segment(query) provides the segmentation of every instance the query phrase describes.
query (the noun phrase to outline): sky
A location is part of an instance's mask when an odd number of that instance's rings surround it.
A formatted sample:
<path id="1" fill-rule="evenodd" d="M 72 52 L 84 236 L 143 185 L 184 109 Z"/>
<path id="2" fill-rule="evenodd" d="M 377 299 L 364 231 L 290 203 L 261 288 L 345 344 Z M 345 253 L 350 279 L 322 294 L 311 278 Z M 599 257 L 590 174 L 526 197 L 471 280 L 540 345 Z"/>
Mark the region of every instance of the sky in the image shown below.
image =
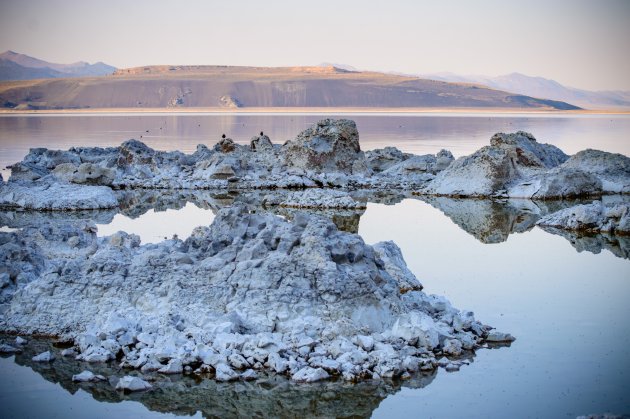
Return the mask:
<path id="1" fill-rule="evenodd" d="M 553 79 L 568 86 L 594 90 L 630 90 L 630 0 L 468 0 L 414 1 L 274 0 L 260 1 L 238 0 L 207 1 L 167 0 L 0 0 L 0 51 L 11 50 L 53 62 L 102 61 L 119 68 L 161 64 L 195 64 L 281 66 L 317 65 L 324 62 L 350 65 L 362 70 L 393 71 L 410 74 L 445 72 L 494 76 L 516 72 Z"/>

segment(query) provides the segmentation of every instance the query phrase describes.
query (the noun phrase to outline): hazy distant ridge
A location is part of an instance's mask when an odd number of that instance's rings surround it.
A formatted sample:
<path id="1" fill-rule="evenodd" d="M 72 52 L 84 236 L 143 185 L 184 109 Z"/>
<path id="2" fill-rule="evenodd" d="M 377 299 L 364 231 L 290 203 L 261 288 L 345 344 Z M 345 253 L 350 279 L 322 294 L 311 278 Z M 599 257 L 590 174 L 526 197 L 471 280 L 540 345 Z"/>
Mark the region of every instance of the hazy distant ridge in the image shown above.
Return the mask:
<path id="1" fill-rule="evenodd" d="M 45 78 L 54 78 L 77 77 L 99 76 L 111 74 L 117 69 L 102 62 L 92 64 L 82 61 L 70 64 L 64 64 L 52 63 L 22 54 L 11 51 L 6 51 L 0 55 L 0 80 L 27 80 Z"/>
<path id="2" fill-rule="evenodd" d="M 79 79 L 58 79 L 0 83 L 0 104 L 6 108 L 29 109 L 109 108 L 248 107 L 313 107 L 452 108 L 522 108 L 545 109 L 577 109 L 572 105 L 564 102 L 542 99 L 466 84 L 451 83 L 375 72 L 360 72 L 334 66 L 290 67 L 181 66 L 146 66 L 117 70 L 110 76 Z"/>
<path id="3" fill-rule="evenodd" d="M 419 77 L 442 81 L 479 84 L 493 88 L 536 97 L 565 101 L 587 109 L 615 108 L 630 109 L 630 91 L 591 91 L 564 86 L 558 82 L 550 79 L 529 76 L 519 73 L 515 73 L 494 77 L 479 75 L 470 75 L 466 76 L 445 72 L 419 75 Z"/>

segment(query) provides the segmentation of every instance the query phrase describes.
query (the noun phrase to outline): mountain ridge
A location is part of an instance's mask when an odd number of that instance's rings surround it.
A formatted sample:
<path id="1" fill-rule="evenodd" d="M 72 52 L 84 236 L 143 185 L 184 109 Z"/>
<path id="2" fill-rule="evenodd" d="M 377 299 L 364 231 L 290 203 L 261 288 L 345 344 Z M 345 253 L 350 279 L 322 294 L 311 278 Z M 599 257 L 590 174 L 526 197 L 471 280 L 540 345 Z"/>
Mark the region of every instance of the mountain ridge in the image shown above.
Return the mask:
<path id="1" fill-rule="evenodd" d="M 0 107 L 16 109 L 136 108 L 267 107 L 405 108 L 492 108 L 562 110 L 580 109 L 568 103 L 536 98 L 482 87 L 373 72 L 356 72 L 334 66 L 286 67 L 202 66 L 161 65 L 116 70 L 112 75 L 77 79 L 62 78 L 0 83 Z"/>
<path id="2" fill-rule="evenodd" d="M 114 72 L 116 68 L 100 61 L 93 64 L 83 61 L 79 61 L 68 64 L 51 63 L 34 57 L 8 50 L 0 54 L 0 80 L 6 81 L 11 80 L 26 80 L 42 78 L 88 77 L 106 75 Z"/>

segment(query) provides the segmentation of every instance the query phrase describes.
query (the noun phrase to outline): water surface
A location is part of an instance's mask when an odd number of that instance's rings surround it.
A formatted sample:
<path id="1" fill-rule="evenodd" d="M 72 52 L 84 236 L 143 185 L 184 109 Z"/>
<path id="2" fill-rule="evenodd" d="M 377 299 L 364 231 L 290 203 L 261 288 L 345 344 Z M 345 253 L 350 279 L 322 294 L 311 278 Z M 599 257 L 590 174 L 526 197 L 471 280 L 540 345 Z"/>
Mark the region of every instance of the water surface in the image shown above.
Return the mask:
<path id="1" fill-rule="evenodd" d="M 407 383 L 371 383 L 355 386 L 335 382 L 309 389 L 282 382 L 246 385 L 240 383 L 225 385 L 170 379 L 162 392 L 125 398 L 106 388 L 89 388 L 67 385 L 67 374 L 80 372 L 82 365 L 54 364 L 55 374 L 18 357 L 0 358 L 0 399 L 8 416 L 43 415 L 35 400 L 48 403 L 50 416 L 79 415 L 89 411 L 91 416 L 131 415 L 138 417 L 161 417 L 166 414 L 186 414 L 232 416 L 251 414 L 250 406 L 259 407 L 261 417 L 300 411 L 304 416 L 443 417 L 495 418 L 514 417 L 568 418 L 591 413 L 630 413 L 630 304 L 630 239 L 607 236 L 584 236 L 542 229 L 534 225 L 539 216 L 571 203 L 553 202 L 423 199 L 396 193 L 370 201 L 366 211 L 349 214 L 329 214 L 340 228 L 357 232 L 369 243 L 392 239 L 401 249 L 408 264 L 428 292 L 447 296 L 456 308 L 473 310 L 479 320 L 518 337 L 509 348 L 478 351 L 471 364 L 452 374 L 440 369 L 436 374 Z M 278 143 L 290 138 L 320 116 L 314 115 L 210 115 L 159 115 L 0 117 L 0 153 L 3 162 L 18 161 L 29 147 L 40 146 L 65 149 L 72 145 L 116 145 L 128 137 L 141 138 L 155 148 L 193 150 L 197 142 L 213 144 L 223 131 L 242 143 L 262 129 Z M 495 131 L 529 130 L 542 141 L 554 143 L 570 154 L 588 146 L 630 155 L 630 118 L 623 116 L 439 116 L 356 116 L 363 149 L 394 145 L 406 151 L 425 153 L 447 148 L 462 156 L 485 144 Z M 144 242 L 155 242 L 176 234 L 184 240 L 196 225 L 209 225 L 218 209 L 240 199 L 251 201 L 251 197 L 210 192 L 168 194 L 149 190 L 140 196 L 128 196 L 121 210 L 69 213 L 0 213 L 1 228 L 19 228 L 46 219 L 77 217 L 96 221 L 100 236 L 123 230 L 140 235 Z M 290 219 L 291 212 L 280 213 Z"/>

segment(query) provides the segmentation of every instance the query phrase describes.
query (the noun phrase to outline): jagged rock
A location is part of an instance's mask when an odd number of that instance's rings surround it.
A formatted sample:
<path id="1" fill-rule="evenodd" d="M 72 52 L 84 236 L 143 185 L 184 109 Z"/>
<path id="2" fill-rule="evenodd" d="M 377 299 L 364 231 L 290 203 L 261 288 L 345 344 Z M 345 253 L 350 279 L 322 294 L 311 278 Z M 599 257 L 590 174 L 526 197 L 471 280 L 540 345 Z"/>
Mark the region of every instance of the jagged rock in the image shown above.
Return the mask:
<path id="1" fill-rule="evenodd" d="M 181 374 L 183 371 L 183 365 L 181 360 L 177 359 L 171 359 L 167 365 L 159 369 L 158 370 L 159 373 L 166 374 Z"/>
<path id="2" fill-rule="evenodd" d="M 32 361 L 37 362 L 53 362 L 55 359 L 54 355 L 49 351 L 44 352 L 37 355 L 32 358 Z"/>
<path id="3" fill-rule="evenodd" d="M 100 375 L 96 375 L 90 371 L 86 370 L 85 370 L 79 374 L 73 375 L 72 377 L 72 381 L 75 382 L 85 382 L 100 381 L 104 381 L 106 380 L 104 376 Z"/>
<path id="4" fill-rule="evenodd" d="M 119 205 L 116 197 L 110 188 L 103 186 L 80 186 L 72 184 L 55 182 L 50 180 L 31 183 L 25 183 L 11 182 L 0 185 L 0 208 L 16 208 L 28 210 L 78 210 L 115 208 Z"/>
<path id="5" fill-rule="evenodd" d="M 434 195 L 483 197 L 499 194 L 505 194 L 510 185 L 557 166 L 569 159 L 563 152 L 556 147 L 551 145 L 538 143 L 531 134 L 520 131 L 513 134 L 497 133 L 490 140 L 491 145 L 482 148 L 469 156 L 458 159 L 437 175 L 424 190 L 425 193 Z"/>
<path id="6" fill-rule="evenodd" d="M 603 191 L 602 182 L 599 178 L 592 174 L 579 169 L 569 168 L 563 165 L 546 172 L 535 175 L 508 188 L 507 195 L 512 198 L 543 199 L 570 198 L 602 195 Z"/>
<path id="7" fill-rule="evenodd" d="M 28 344 L 28 340 L 25 339 L 19 336 L 17 336 L 14 341 L 17 346 L 23 346 Z"/>
<path id="8" fill-rule="evenodd" d="M 67 151 L 32 150 L 20 163 L 15 164 L 9 184 L 17 182 L 35 188 L 42 183 L 69 183 L 87 185 L 105 185 L 117 189 L 143 188 L 162 189 L 215 189 L 339 188 L 351 189 L 360 188 L 391 189 L 421 191 L 428 195 L 520 197 L 546 199 L 609 193 L 630 192 L 628 157 L 589 150 L 577 154 L 567 161 L 567 156 L 556 147 L 538 143 L 529 133 L 497 134 L 491 138 L 490 145 L 469 156 L 454 161 L 451 153 L 444 149 L 435 155 L 414 156 L 390 147 L 363 153 L 360 149 L 356 126 L 353 121 L 324 119 L 281 146 L 274 146 L 265 134 L 252 138 L 249 146 L 239 145 L 229 138 L 223 138 L 211 149 L 200 144 L 194 154 L 187 155 L 177 151 L 157 151 L 136 140 L 129 140 L 114 148 L 72 148 Z M 64 204 L 63 208 L 74 209 L 105 206 L 84 203 L 80 205 Z M 68 191 L 66 199 L 81 198 L 81 189 Z M 18 199 L 10 195 L 5 205 L 15 206 Z M 31 208 L 52 209 L 45 207 L 30 204 Z"/>
<path id="9" fill-rule="evenodd" d="M 329 375 L 324 369 L 320 368 L 304 367 L 291 376 L 292 380 L 298 382 L 303 382 L 307 383 L 319 381 L 329 378 Z"/>
<path id="10" fill-rule="evenodd" d="M 273 150 L 273 144 L 268 136 L 261 133 L 261 135 L 252 137 L 250 141 L 250 147 L 252 151 L 260 151 Z"/>
<path id="11" fill-rule="evenodd" d="M 151 384 L 145 381 L 140 378 L 132 376 L 125 376 L 120 379 L 116 385 L 116 390 L 121 390 L 133 392 L 138 391 L 143 391 L 148 390 L 152 388 Z"/>
<path id="12" fill-rule="evenodd" d="M 21 285 L 0 316 L 0 330 L 57 335 L 72 339 L 81 352 L 79 359 L 104 362 L 119 354 L 122 366 L 151 370 L 172 366 L 212 365 L 217 379 L 237 379 L 241 375 L 230 368 L 258 368 L 293 375 L 308 366 L 338 373 L 351 380 L 376 373 L 385 378 L 404 373 L 402 361 L 408 354 L 405 346 L 424 351 L 440 349 L 440 336 L 452 336 L 467 347 L 475 346 L 483 328 L 469 317 L 455 323 L 458 312 L 445 299 L 424 294 L 393 243 L 369 246 L 357 235 L 338 231 L 332 221 L 316 216 L 296 213 L 291 222 L 269 213 L 253 212 L 241 204 L 220 210 L 211 226 L 197 228 L 186 241 L 176 239 L 140 246 L 136 237 L 122 232 L 101 239 L 80 223 L 55 229 L 42 225 L 10 234 L 28 253 L 31 248 L 45 256 L 44 266 L 34 274 L 28 286 Z M 76 247 L 58 246 L 69 236 L 80 236 Z M 189 263 L 181 264 L 182 255 L 188 256 Z"/>
<path id="13" fill-rule="evenodd" d="M 0 343 L 0 353 L 5 354 L 11 354 L 18 353 L 22 352 L 22 349 L 6 344 L 2 343 L 1 345 Z"/>
<path id="14" fill-rule="evenodd" d="M 588 149 L 578 152 L 562 165 L 562 169 L 574 169 L 581 170 L 594 176 L 602 182 L 602 191 L 606 193 L 630 193 L 630 158 L 623 155 L 596 150 Z"/>
<path id="15" fill-rule="evenodd" d="M 232 369 L 227 365 L 223 363 L 216 366 L 215 380 L 220 381 L 231 381 L 239 379 L 239 374 Z"/>
<path id="16" fill-rule="evenodd" d="M 282 154 L 287 166 L 318 172 L 341 172 L 347 174 L 362 174 L 367 172 L 367 164 L 364 156 L 360 149 L 358 132 L 354 121 L 343 119 L 338 120 L 326 119 L 319 122 L 314 126 L 302 132 L 293 140 L 287 141 L 282 148 Z"/>
<path id="17" fill-rule="evenodd" d="M 614 203 L 609 205 L 605 205 L 600 201 L 595 201 L 589 204 L 578 205 L 564 209 L 548 215 L 539 220 L 537 224 L 541 226 L 553 227 L 568 230 L 573 230 L 588 233 L 599 233 L 601 232 L 626 235 L 630 234 L 630 203 Z"/>
<path id="18" fill-rule="evenodd" d="M 414 155 L 402 152 L 398 149 L 394 147 L 386 147 L 382 149 L 365 151 L 365 156 L 368 167 L 375 173 L 380 173 L 408 159 Z"/>
<path id="19" fill-rule="evenodd" d="M 230 153 L 236 150 L 236 145 L 232 139 L 224 137 L 215 145 L 213 149 L 216 151 L 224 153 Z"/>
<path id="20" fill-rule="evenodd" d="M 347 209 L 353 209 L 357 210 L 366 208 L 366 202 L 355 201 L 347 192 L 337 190 L 321 189 L 307 189 L 301 191 L 291 192 L 285 196 L 276 194 L 271 194 L 263 197 L 263 206 L 276 206 L 292 208 L 324 208 Z"/>

